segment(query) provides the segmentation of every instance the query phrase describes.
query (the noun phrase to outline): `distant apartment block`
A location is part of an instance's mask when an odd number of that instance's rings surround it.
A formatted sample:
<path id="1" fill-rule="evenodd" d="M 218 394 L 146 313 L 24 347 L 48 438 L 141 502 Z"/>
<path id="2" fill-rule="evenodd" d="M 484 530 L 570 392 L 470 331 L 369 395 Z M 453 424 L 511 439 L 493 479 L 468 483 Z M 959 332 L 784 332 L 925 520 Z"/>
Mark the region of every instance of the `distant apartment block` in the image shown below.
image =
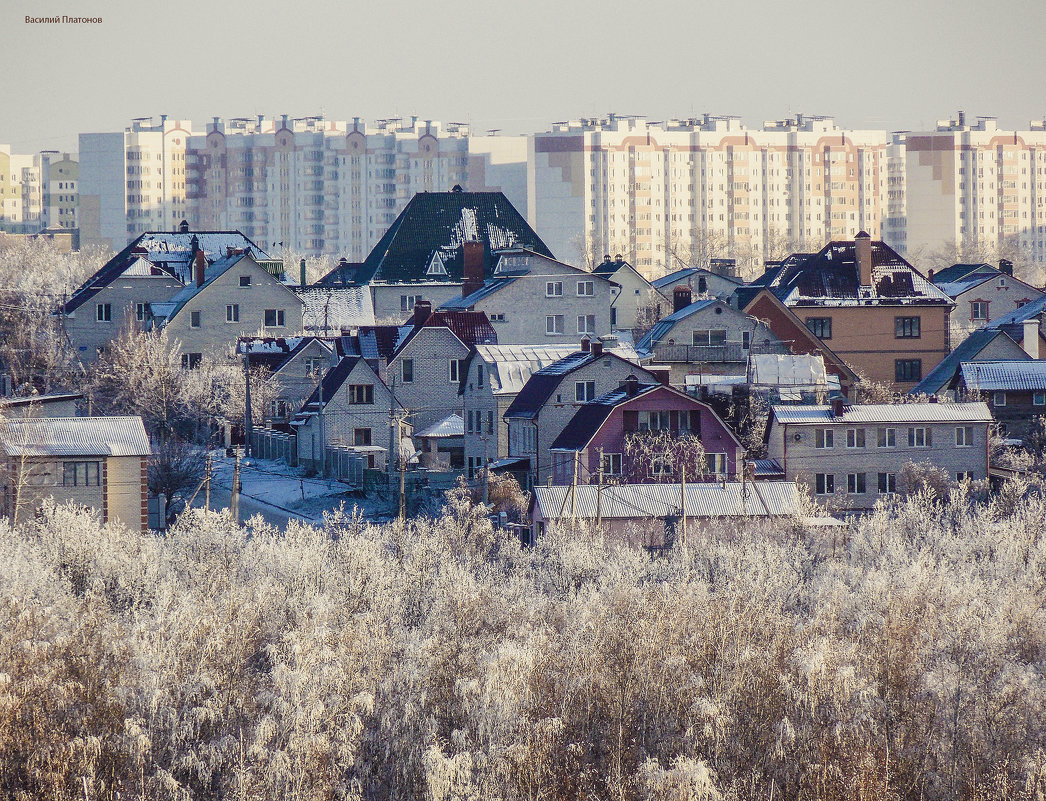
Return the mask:
<path id="1" fill-rule="evenodd" d="M 530 137 L 528 220 L 562 259 L 597 264 L 604 253 L 619 253 L 648 278 L 690 265 L 690 256 L 732 256 L 743 266 L 758 266 L 790 249 L 818 249 L 826 240 L 851 239 L 862 229 L 880 239 L 885 212 L 888 138 L 886 132 L 840 129 L 831 118 L 802 116 L 764 123 L 762 130 L 750 130 L 737 118 L 706 115 L 699 119 L 648 122 L 642 118 L 613 116 L 554 124 L 551 131 Z"/>
<path id="2" fill-rule="evenodd" d="M 82 133 L 79 137 L 80 174 L 79 179 L 81 244 L 85 246 L 104 246 L 118 252 L 131 240 L 148 231 L 171 231 L 187 216 L 186 195 L 185 150 L 188 138 L 193 133 L 191 120 L 170 120 L 163 114 L 157 124 L 150 118 L 135 119 L 123 133 Z"/>
<path id="3" fill-rule="evenodd" d="M 1032 121 L 1027 131 L 1000 130 L 994 117 L 977 117 L 975 122 L 968 121 L 964 112 L 959 112 L 956 119 L 939 120 L 935 131 L 906 133 L 905 140 L 905 193 L 907 224 L 906 245 L 908 253 L 958 247 L 961 251 L 986 252 L 1019 248 L 1028 260 L 1043 264 L 1046 259 L 1046 120 Z"/>
<path id="4" fill-rule="evenodd" d="M 54 151 L 43 151 L 33 154 L 12 154 L 9 146 L 0 144 L 0 231 L 21 234 L 35 234 L 47 229 L 61 228 L 68 230 L 77 229 L 78 183 L 78 166 L 75 156 Z"/>
<path id="5" fill-rule="evenodd" d="M 371 126 L 356 118 L 353 122 L 333 121 L 320 117 L 290 118 L 286 115 L 278 119 L 213 119 L 205 133 L 190 137 L 186 160 L 189 206 L 187 218 L 195 225 L 216 229 L 237 229 L 273 250 L 284 246 L 310 254 L 328 253 L 361 262 L 416 193 L 451 190 L 456 185 L 476 191 L 503 191 L 520 209 L 526 206 L 526 137 L 495 136 L 473 137 L 467 125 L 418 120 L 382 120 Z"/>

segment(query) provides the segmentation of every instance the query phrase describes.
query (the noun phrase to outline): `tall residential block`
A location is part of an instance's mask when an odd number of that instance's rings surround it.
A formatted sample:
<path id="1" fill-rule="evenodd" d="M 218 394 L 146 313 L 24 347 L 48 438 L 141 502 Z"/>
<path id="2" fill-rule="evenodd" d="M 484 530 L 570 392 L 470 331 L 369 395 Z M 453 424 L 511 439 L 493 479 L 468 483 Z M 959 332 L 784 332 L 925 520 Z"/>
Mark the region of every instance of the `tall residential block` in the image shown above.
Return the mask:
<path id="1" fill-rule="evenodd" d="M 762 130 L 749 130 L 737 118 L 707 115 L 699 119 L 648 122 L 644 118 L 613 116 L 554 124 L 551 131 L 531 136 L 528 164 L 528 220 L 561 258 L 577 263 L 598 264 L 604 254 L 621 254 L 648 278 L 695 263 L 704 265 L 710 256 L 730 256 L 749 269 L 761 266 L 763 259 L 780 257 L 794 250 L 817 250 L 828 239 L 851 239 L 862 229 L 880 238 L 885 209 L 887 132 L 840 129 L 831 118 L 802 116 L 764 123 Z"/>
<path id="2" fill-rule="evenodd" d="M 119 252 L 130 240 L 148 231 L 171 231 L 187 216 L 185 182 L 185 150 L 188 138 L 193 133 L 191 121 L 169 119 L 163 114 L 157 124 L 150 118 L 135 119 L 123 133 L 84 133 L 79 136 L 80 174 L 79 178 L 81 243 L 85 246 L 103 246 Z"/>
<path id="3" fill-rule="evenodd" d="M 190 137 L 186 160 L 190 223 L 213 229 L 239 229 L 272 250 L 284 246 L 311 254 L 326 253 L 361 262 L 417 192 L 448 191 L 457 185 L 471 191 L 503 191 L 522 208 L 525 202 L 526 146 L 525 137 L 471 136 L 467 125 L 410 119 L 381 120 L 371 126 L 356 118 L 353 122 L 329 121 L 321 117 L 291 118 L 285 115 L 279 119 L 214 119 L 207 127 L 207 133 Z"/>
<path id="4" fill-rule="evenodd" d="M 1023 260 L 1046 263 L 1046 120 L 1032 121 L 1027 131 L 1000 130 L 994 117 L 978 117 L 971 123 L 961 111 L 955 119 L 939 120 L 935 131 L 907 133 L 905 145 L 905 185 L 908 253 L 914 255 L 920 251 L 955 250 L 957 255 L 999 252 L 1006 256 L 1016 251 Z"/>

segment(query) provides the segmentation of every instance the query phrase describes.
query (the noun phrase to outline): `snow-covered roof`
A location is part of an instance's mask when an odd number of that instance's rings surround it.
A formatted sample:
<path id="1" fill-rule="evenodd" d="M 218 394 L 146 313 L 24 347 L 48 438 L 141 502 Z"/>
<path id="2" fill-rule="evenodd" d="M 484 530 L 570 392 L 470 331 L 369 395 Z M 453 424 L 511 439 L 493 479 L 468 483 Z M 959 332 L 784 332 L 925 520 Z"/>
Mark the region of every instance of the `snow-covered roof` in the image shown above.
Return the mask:
<path id="1" fill-rule="evenodd" d="M 1011 361 L 976 362 L 963 362 L 960 367 L 964 384 L 970 391 L 1039 391 L 1046 390 L 1046 361 L 1034 360 L 1013 360 Z"/>
<path id="2" fill-rule="evenodd" d="M 439 438 L 462 437 L 464 434 L 464 422 L 462 417 L 457 414 L 451 414 L 434 424 L 415 434 L 414 436 L 420 438 Z"/>
<path id="3" fill-rule="evenodd" d="M 826 387 L 828 382 L 824 359 L 819 355 L 791 355 L 755 354 L 750 357 L 749 375 L 751 384 L 765 386 L 787 386 Z"/>
<path id="4" fill-rule="evenodd" d="M 373 326 L 375 321 L 372 297 L 370 291 L 364 286 L 313 286 L 293 289 L 305 305 L 303 326 L 305 331 L 317 333 L 332 332 L 337 333 L 343 328 L 357 328 L 361 326 Z"/>
<path id="5" fill-rule="evenodd" d="M 480 345 L 476 347 L 477 355 L 490 367 L 490 378 L 493 395 L 517 394 L 534 372 L 565 357 L 576 350 L 573 346 L 527 345 Z"/>
<path id="6" fill-rule="evenodd" d="M 8 420 L 0 427 L 0 446 L 8 456 L 147 456 L 151 454 L 151 447 L 140 416 L 117 416 L 113 417 L 69 417 Z"/>
<path id="7" fill-rule="evenodd" d="M 844 405 L 841 414 L 835 416 L 830 405 L 808 405 L 772 406 L 773 417 L 781 424 L 836 424 L 845 425 L 868 424 L 893 424 L 950 422 L 961 423 L 992 422 L 992 417 L 987 405 L 981 402 L 966 403 L 925 403 Z"/>

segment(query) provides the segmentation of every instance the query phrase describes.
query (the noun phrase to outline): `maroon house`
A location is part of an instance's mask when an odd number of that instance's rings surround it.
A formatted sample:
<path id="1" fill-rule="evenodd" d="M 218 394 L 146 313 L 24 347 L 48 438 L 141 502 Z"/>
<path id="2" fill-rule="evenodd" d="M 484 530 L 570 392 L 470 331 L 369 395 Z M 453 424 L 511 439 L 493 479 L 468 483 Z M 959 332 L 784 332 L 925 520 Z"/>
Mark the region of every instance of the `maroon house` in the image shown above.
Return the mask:
<path id="1" fill-rule="evenodd" d="M 736 436 L 708 405 L 664 384 L 642 384 L 632 375 L 619 388 L 582 406 L 552 445 L 552 483 L 558 485 L 573 483 L 575 468 L 580 468 L 577 480 L 579 484 L 708 481 L 738 474 L 743 448 Z M 702 448 L 693 448 L 695 437 Z"/>

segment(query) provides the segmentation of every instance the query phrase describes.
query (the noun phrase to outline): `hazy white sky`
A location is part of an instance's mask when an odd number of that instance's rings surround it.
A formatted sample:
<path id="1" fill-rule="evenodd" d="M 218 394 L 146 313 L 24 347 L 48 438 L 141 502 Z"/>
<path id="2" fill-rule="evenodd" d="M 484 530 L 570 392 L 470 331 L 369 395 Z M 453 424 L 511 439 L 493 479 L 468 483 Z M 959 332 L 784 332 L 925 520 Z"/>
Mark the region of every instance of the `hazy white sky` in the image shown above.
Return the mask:
<path id="1" fill-rule="evenodd" d="M 407 116 L 472 123 L 476 132 L 495 127 L 511 134 L 544 129 L 551 121 L 606 113 L 643 114 L 653 119 L 709 113 L 738 115 L 751 125 L 796 112 L 834 115 L 843 127 L 923 129 L 963 108 L 970 115 L 998 115 L 1001 126 L 1022 127 L 1046 114 L 1046 3 L 1041 0 L 880 0 L 864 4 L 818 0 L 689 0 L 514 0 L 421 0 L 316 2 L 312 0 L 0 0 L 0 143 L 10 143 L 17 152 L 75 148 L 78 132 L 122 130 L 132 117 L 166 114 L 203 124 L 213 116 L 322 114 L 337 119 Z M 25 24 L 26 16 L 101 16 L 104 22 L 93 25 Z"/>

